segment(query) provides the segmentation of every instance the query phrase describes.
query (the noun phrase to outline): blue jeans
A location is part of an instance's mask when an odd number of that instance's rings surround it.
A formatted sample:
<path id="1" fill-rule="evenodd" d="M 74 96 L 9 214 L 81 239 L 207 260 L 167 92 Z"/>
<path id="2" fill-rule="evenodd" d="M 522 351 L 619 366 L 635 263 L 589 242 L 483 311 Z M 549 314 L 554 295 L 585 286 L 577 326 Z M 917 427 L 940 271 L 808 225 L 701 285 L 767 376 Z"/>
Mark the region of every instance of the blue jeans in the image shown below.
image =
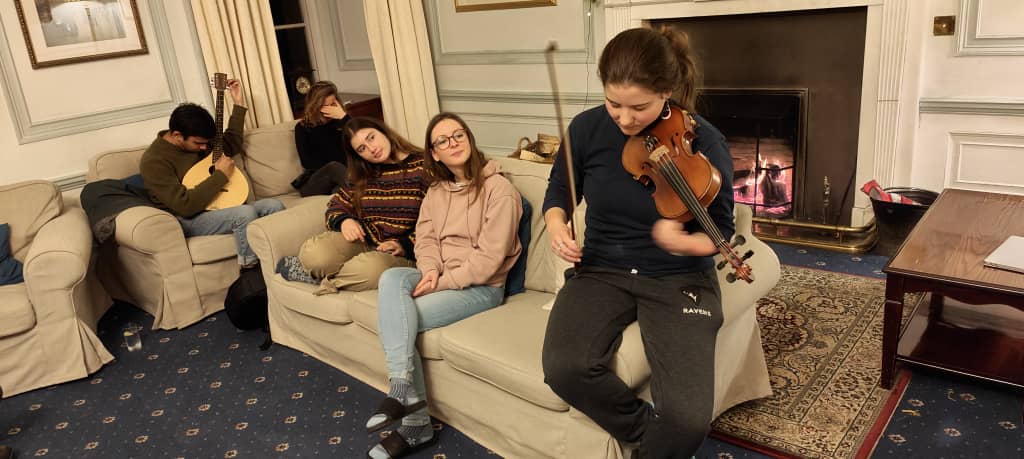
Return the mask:
<path id="1" fill-rule="evenodd" d="M 401 378 L 411 381 L 419 399 L 425 399 L 426 393 L 420 357 L 415 345 L 417 334 L 424 331 L 445 326 L 497 306 L 502 303 L 504 290 L 500 287 L 484 286 L 474 286 L 460 290 L 444 290 L 413 298 L 411 293 L 422 277 L 422 273 L 414 268 L 399 267 L 389 269 L 382 274 L 379 284 L 378 319 L 378 333 L 386 355 L 389 378 Z"/>
<path id="2" fill-rule="evenodd" d="M 235 239 L 238 258 L 238 263 L 242 266 L 248 266 L 258 262 L 258 258 L 249 246 L 246 233 L 247 225 L 258 218 L 283 210 L 285 206 L 276 199 L 269 198 L 259 200 L 253 203 L 228 208 L 202 212 L 191 219 L 178 217 L 184 232 L 185 237 L 226 234 L 232 233 Z"/>

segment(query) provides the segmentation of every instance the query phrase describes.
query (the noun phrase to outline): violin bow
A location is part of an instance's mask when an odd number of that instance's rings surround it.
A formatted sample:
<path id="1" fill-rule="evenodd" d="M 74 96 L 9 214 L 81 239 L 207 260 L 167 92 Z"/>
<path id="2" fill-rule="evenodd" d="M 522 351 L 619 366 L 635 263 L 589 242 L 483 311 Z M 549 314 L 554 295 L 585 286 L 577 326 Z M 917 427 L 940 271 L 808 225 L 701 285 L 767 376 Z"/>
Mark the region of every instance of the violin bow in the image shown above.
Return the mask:
<path id="1" fill-rule="evenodd" d="M 562 146 L 564 147 L 559 159 L 564 159 L 566 166 L 567 181 L 569 186 L 569 198 L 567 202 L 570 233 L 579 248 L 579 242 L 576 232 L 577 225 L 576 220 L 576 192 L 574 168 L 574 164 L 569 134 L 565 127 L 563 118 L 562 103 L 558 87 L 556 71 L 553 58 L 557 45 L 556 41 L 551 41 L 545 51 L 545 55 L 553 96 L 559 132 L 562 137 Z"/>

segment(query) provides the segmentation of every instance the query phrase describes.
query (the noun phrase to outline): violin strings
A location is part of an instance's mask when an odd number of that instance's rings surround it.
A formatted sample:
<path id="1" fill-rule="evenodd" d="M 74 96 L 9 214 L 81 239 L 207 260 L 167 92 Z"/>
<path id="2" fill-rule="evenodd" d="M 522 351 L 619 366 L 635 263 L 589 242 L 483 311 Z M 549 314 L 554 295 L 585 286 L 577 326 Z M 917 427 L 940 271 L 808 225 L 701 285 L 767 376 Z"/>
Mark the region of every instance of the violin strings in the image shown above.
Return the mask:
<path id="1" fill-rule="evenodd" d="M 689 186 L 688 182 L 678 169 L 675 164 L 662 158 L 658 161 L 662 173 L 680 196 L 689 209 L 694 209 L 698 206 L 703 207 Z M 743 264 L 721 233 L 717 226 L 706 212 L 695 212 L 691 210 L 691 214 L 695 217 L 709 235 L 724 257 L 734 266 Z"/>
<path id="2" fill-rule="evenodd" d="M 692 214 L 713 239 L 717 247 L 726 242 L 722 234 L 706 212 L 701 212 L 693 210 L 697 207 L 703 208 L 699 201 L 693 192 L 688 182 L 675 165 L 664 157 L 658 160 L 662 173 L 680 196 Z"/>
<path id="3" fill-rule="evenodd" d="M 710 219 L 710 215 L 706 212 L 696 212 L 692 209 L 703 208 L 685 178 L 674 164 L 663 156 L 657 161 L 660 171 L 676 192 L 683 200 L 690 212 L 707 232 L 720 252 L 734 267 L 738 268 L 744 264 L 721 233 L 716 224 Z"/>

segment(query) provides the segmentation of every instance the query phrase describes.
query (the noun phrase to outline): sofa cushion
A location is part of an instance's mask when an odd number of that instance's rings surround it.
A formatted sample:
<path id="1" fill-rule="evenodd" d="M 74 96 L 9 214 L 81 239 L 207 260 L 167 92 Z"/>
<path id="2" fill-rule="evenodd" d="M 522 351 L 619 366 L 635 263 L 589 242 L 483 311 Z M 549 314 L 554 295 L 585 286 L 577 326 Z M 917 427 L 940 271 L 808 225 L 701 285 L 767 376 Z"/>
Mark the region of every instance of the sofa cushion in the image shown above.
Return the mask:
<path id="1" fill-rule="evenodd" d="M 139 173 L 139 166 L 142 155 L 148 145 L 104 152 L 90 158 L 86 178 L 86 182 L 92 182 L 104 179 L 122 179 Z"/>
<path id="2" fill-rule="evenodd" d="M 309 203 L 315 203 L 322 202 L 322 205 L 326 211 L 326 204 L 331 197 L 327 195 L 318 195 L 303 197 L 297 192 L 275 196 L 274 199 L 278 200 L 287 208 L 291 208 L 299 205 L 303 205 Z"/>
<path id="3" fill-rule="evenodd" d="M 193 265 L 212 263 L 223 260 L 237 257 L 237 251 L 233 235 L 229 234 L 197 236 L 187 238 L 186 241 Z"/>
<path id="4" fill-rule="evenodd" d="M 6 223 L 0 223 L 0 286 L 19 283 L 24 281 L 22 273 L 22 264 L 16 259 L 12 255 L 9 242 L 10 236 L 10 226 Z"/>
<path id="5" fill-rule="evenodd" d="M 0 186 L 0 215 L 10 226 L 10 251 L 17 260 L 24 261 L 31 243 L 42 226 L 63 212 L 63 201 L 57 187 L 49 181 L 33 180 Z"/>
<path id="6" fill-rule="evenodd" d="M 24 332 L 33 328 L 36 322 L 34 310 L 29 300 L 26 288 L 24 283 L 0 286 L 0 317 L 4 318 L 0 322 L 0 338 Z"/>
<path id="7" fill-rule="evenodd" d="M 294 311 L 329 322 L 340 324 L 347 324 L 352 322 L 348 306 L 352 301 L 353 292 L 343 291 L 333 294 L 317 296 L 312 293 L 320 286 L 299 282 L 291 282 L 286 280 L 279 274 L 275 274 L 267 280 L 268 282 L 268 290 L 280 304 Z"/>
<path id="8" fill-rule="evenodd" d="M 256 197 L 264 198 L 290 194 L 299 195 L 290 183 L 303 171 L 294 142 L 294 127 L 296 122 L 292 121 L 249 130 L 244 135 L 244 166 Z"/>
<path id="9" fill-rule="evenodd" d="M 349 303 L 349 311 L 353 321 L 374 334 L 378 334 L 377 319 L 378 321 L 377 306 L 378 290 L 354 293 L 354 300 Z M 433 360 L 442 360 L 440 348 L 441 329 L 432 329 L 418 335 L 416 344 L 422 358 Z"/>
<path id="10" fill-rule="evenodd" d="M 552 391 L 544 381 L 541 357 L 548 313 L 539 306 L 549 301 L 554 296 L 548 293 L 529 290 L 524 293 L 507 298 L 505 304 L 443 328 L 440 342 L 442 357 L 452 367 L 544 408 L 557 411 L 568 411 L 568 405 Z"/>
<path id="11" fill-rule="evenodd" d="M 557 292 L 564 280 L 562 273 L 572 265 L 558 257 L 550 249 L 550 244 L 543 216 L 543 203 L 551 168 L 548 164 L 537 163 L 513 158 L 499 157 L 489 157 L 500 164 L 503 175 L 508 178 L 533 208 L 531 219 L 531 240 L 527 253 L 527 262 L 525 286 L 528 290 L 535 290 L 551 293 Z M 585 206 L 581 205 L 576 208 L 577 222 L 582 227 L 577 229 L 579 237 L 582 241 Z"/>

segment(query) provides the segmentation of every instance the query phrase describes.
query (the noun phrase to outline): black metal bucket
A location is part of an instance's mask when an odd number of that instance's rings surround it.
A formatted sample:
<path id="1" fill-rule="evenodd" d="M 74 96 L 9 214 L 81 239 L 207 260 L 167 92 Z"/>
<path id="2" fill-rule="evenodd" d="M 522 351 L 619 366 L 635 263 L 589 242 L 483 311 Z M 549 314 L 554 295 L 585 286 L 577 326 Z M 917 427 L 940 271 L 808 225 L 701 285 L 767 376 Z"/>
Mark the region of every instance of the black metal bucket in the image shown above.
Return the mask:
<path id="1" fill-rule="evenodd" d="M 895 193 L 913 200 L 920 204 L 906 204 L 895 202 L 880 201 L 872 198 L 871 200 L 878 232 L 878 241 L 874 249 L 876 253 L 892 256 L 897 250 L 923 215 L 938 196 L 936 192 L 917 188 L 897 187 L 884 188 L 886 193 Z"/>

